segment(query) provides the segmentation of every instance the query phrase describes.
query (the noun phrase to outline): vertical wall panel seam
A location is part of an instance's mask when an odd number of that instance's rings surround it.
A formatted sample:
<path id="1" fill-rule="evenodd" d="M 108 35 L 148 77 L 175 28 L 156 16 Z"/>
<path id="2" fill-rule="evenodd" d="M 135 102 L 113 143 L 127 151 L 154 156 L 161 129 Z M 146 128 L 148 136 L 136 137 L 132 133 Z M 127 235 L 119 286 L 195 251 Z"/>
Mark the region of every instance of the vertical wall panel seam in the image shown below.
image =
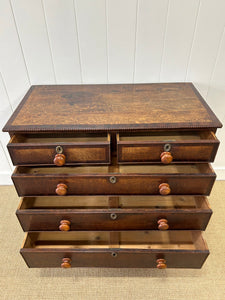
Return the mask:
<path id="1" fill-rule="evenodd" d="M 134 82 L 135 75 L 136 69 L 136 56 L 137 40 L 137 28 L 138 20 L 139 4 L 139 0 L 136 0 L 136 13 L 135 28 L 135 33 L 134 48 L 134 57 L 133 72 L 133 84 Z"/>
<path id="2" fill-rule="evenodd" d="M 83 83 L 82 76 L 81 62 L 80 55 L 80 50 L 78 36 L 77 21 L 75 9 L 75 5 L 73 0 L 73 8 L 74 24 L 75 40 L 74 38 L 75 45 L 77 42 L 78 55 L 79 59 L 79 63 L 80 79 L 81 83 Z"/>
<path id="3" fill-rule="evenodd" d="M 2 80 L 3 86 L 5 90 L 7 97 L 11 110 L 12 113 L 13 111 L 13 109 L 10 99 L 7 89 L 3 76 L 1 71 L 0 73 L 0 76 Z"/>
<path id="4" fill-rule="evenodd" d="M 159 82 L 161 82 L 161 78 L 162 70 L 165 54 L 165 45 L 167 30 L 167 28 L 169 16 L 170 0 L 168 0 L 167 7 L 166 19 L 164 32 L 163 45 L 162 54 L 160 66 L 159 78 Z"/>
<path id="5" fill-rule="evenodd" d="M 45 10 L 43 0 L 41 0 L 41 2 L 43 13 L 44 19 L 46 30 L 47 36 L 49 47 L 51 60 L 53 72 L 55 82 L 57 85 L 57 82 L 54 63 L 53 57 L 51 44 L 49 36 L 49 32 L 47 23 L 46 18 Z"/>
<path id="6" fill-rule="evenodd" d="M 9 3 L 11 10 L 13 18 L 13 20 L 15 27 L 18 38 L 19 43 L 21 50 L 22 55 L 25 67 L 27 75 L 27 78 L 30 86 L 31 86 L 31 82 L 29 73 L 26 61 L 25 56 L 23 49 L 21 40 L 20 39 L 19 31 L 17 25 L 15 16 L 12 3 L 11 4 L 11 0 L 9 0 Z"/>
<path id="7" fill-rule="evenodd" d="M 108 47 L 108 2 L 109 1 L 105 0 L 105 12 L 106 28 L 106 53 L 107 63 L 106 61 L 107 65 L 107 83 L 109 83 L 109 62 Z"/>
<path id="8" fill-rule="evenodd" d="M 76 6 L 76 0 L 73 0 L 74 15 L 75 19 L 75 23 L 77 35 L 78 52 L 79 55 L 80 69 L 81 83 L 83 83 L 82 65 L 81 56 L 80 45 L 79 34 L 78 23 L 77 19 Z"/>
<path id="9" fill-rule="evenodd" d="M 201 0 L 200 0 L 198 6 L 197 15 L 196 13 L 195 27 L 194 29 L 192 41 L 190 49 L 188 61 L 186 70 L 185 81 L 187 81 L 188 72 L 190 65 L 192 53 L 193 48 L 196 35 L 197 25 L 200 11 L 201 5 Z"/>
<path id="10" fill-rule="evenodd" d="M 11 166 L 8 158 L 5 152 L 5 150 L 3 146 L 1 141 L 0 140 L 0 145 L 5 155 L 5 158 L 8 164 L 11 171 L 12 171 L 12 167 Z"/>
<path id="11" fill-rule="evenodd" d="M 11 110 L 11 114 L 13 111 L 13 109 L 10 101 L 10 97 L 9 97 L 7 89 L 5 84 L 4 79 L 1 72 L 0 71 L 0 75 L 2 79 L 3 86 L 5 90 L 8 100 Z M 0 143 L 3 151 L 5 155 L 5 157 L 10 167 L 11 172 L 12 170 L 9 159 L 8 158 L 7 154 L 7 150 L 2 144 L 1 140 L 0 139 Z"/>
<path id="12" fill-rule="evenodd" d="M 209 91 L 212 84 L 212 82 L 215 72 L 218 61 L 219 55 L 221 50 L 222 44 L 223 39 L 225 31 L 225 26 L 224 26 L 218 47 L 217 52 L 216 50 L 216 55 L 214 65 L 212 69 L 212 71 L 210 77 L 210 78 L 207 89 L 206 97 L 205 97 L 207 101 L 208 97 Z"/>

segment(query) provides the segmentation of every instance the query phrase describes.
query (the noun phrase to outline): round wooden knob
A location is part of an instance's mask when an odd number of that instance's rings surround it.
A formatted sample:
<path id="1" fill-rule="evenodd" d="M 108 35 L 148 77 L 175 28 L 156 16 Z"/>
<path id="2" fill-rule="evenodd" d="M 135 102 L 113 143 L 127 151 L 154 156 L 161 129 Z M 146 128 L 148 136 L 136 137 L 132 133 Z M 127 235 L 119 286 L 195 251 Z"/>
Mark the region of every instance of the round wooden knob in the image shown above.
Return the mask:
<path id="1" fill-rule="evenodd" d="M 59 230 L 62 231 L 69 231 L 70 229 L 70 223 L 71 225 L 70 221 L 66 220 L 61 220 L 60 223 Z"/>
<path id="2" fill-rule="evenodd" d="M 63 258 L 62 261 L 61 267 L 64 268 L 70 268 L 71 266 L 71 259 L 69 258 Z"/>
<path id="3" fill-rule="evenodd" d="M 161 230 L 167 230 L 169 227 L 167 219 L 161 219 L 157 221 L 158 225 L 158 229 Z"/>
<path id="4" fill-rule="evenodd" d="M 159 193 L 162 195 L 167 195 L 171 193 L 171 191 L 170 187 L 168 183 L 161 183 L 159 186 Z"/>
<path id="5" fill-rule="evenodd" d="M 161 162 L 164 164 L 168 164 L 172 162 L 173 161 L 173 157 L 170 152 L 163 152 L 162 154 L 161 152 L 160 159 L 161 157 Z"/>
<path id="6" fill-rule="evenodd" d="M 156 260 L 157 266 L 158 269 L 163 269 L 167 268 L 166 261 L 165 259 L 158 259 Z"/>
<path id="7" fill-rule="evenodd" d="M 68 188 L 66 184 L 60 183 L 57 185 L 56 191 L 55 189 L 56 194 L 62 196 L 67 194 L 67 190 Z"/>
<path id="8" fill-rule="evenodd" d="M 56 166 L 63 166 L 65 163 L 66 158 L 64 154 L 56 154 L 54 159 L 53 161 Z"/>

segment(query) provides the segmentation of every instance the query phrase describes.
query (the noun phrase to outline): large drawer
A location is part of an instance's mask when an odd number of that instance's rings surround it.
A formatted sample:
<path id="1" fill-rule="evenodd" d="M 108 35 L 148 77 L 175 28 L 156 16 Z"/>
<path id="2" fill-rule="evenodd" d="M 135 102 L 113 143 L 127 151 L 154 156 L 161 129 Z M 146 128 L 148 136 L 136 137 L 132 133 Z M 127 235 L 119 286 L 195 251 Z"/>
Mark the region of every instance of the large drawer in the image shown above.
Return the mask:
<path id="1" fill-rule="evenodd" d="M 57 134 L 44 133 L 40 134 L 29 134 L 23 135 L 21 134 L 13 135 L 7 147 L 14 165 L 55 165 L 60 166 L 64 165 L 101 164 L 110 164 L 110 134 L 89 134 L 69 133 Z"/>
<path id="2" fill-rule="evenodd" d="M 28 267 L 61 267 L 65 268 L 72 267 L 128 267 L 157 268 L 162 269 L 167 268 L 200 268 L 209 254 L 208 248 L 199 231 L 166 231 L 162 232 L 156 231 L 134 231 L 106 232 L 82 231 L 80 232 L 40 232 L 28 233 L 23 246 L 20 252 L 27 263 Z"/>
<path id="3" fill-rule="evenodd" d="M 147 133 L 117 133 L 117 143 L 118 163 L 142 163 L 161 162 L 165 164 L 168 164 L 172 162 L 194 162 L 198 161 L 209 162 L 213 162 L 219 145 L 219 141 L 213 132 L 209 131 L 183 131 L 179 132 L 175 131 L 160 131 L 154 132 L 155 131 Z"/>
<path id="4" fill-rule="evenodd" d="M 42 196 L 38 197 L 28 197 L 22 198 L 16 214 L 24 231 L 48 231 L 101 230 L 167 230 L 184 229 L 201 230 L 205 230 L 212 213 L 207 200 L 205 196 L 121 196 L 117 197 L 97 196 L 69 196 L 65 197 L 49 196 Z"/>
<path id="5" fill-rule="evenodd" d="M 206 164 L 184 164 L 160 165 L 154 164 L 152 165 L 133 165 L 92 166 L 68 167 L 17 167 L 13 173 L 12 178 L 19 196 L 56 195 L 132 195 L 155 195 L 159 194 L 164 195 L 170 194 L 177 195 L 185 194 L 198 195 L 209 195 L 216 177 L 210 165 Z"/>

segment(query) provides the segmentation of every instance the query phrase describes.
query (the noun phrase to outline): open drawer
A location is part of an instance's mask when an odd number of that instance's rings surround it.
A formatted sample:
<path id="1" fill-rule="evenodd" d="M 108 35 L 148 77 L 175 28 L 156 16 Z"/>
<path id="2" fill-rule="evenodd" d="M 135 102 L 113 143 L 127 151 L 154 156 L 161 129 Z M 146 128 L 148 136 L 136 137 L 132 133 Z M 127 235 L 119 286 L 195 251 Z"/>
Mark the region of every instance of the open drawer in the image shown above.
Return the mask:
<path id="1" fill-rule="evenodd" d="M 167 230 L 184 229 L 201 230 L 205 230 L 212 213 L 207 200 L 205 196 L 122 196 L 118 197 L 96 196 L 70 196 L 64 197 L 50 196 L 42 196 L 38 197 L 28 197 L 22 198 L 16 214 L 24 231 L 57 231 L 92 230 Z"/>
<path id="2" fill-rule="evenodd" d="M 172 162 L 193 162 L 197 161 L 210 162 L 214 161 L 215 156 L 219 145 L 219 141 L 213 132 L 209 131 L 152 131 L 154 132 L 142 133 L 117 133 L 117 147 L 118 163 L 142 163 L 161 162 L 165 164 L 168 164 Z"/>
<path id="3" fill-rule="evenodd" d="M 60 133 L 56 134 L 50 133 L 42 133 L 40 134 L 18 134 L 13 136 L 7 146 L 13 163 L 15 165 L 58 165 L 56 166 L 83 164 L 110 164 L 110 134 L 102 134 Z"/>
<path id="4" fill-rule="evenodd" d="M 214 172 L 209 164 L 199 163 L 201 164 L 180 164 L 162 165 L 158 164 L 146 165 L 119 165 L 103 166 L 57 167 L 17 167 L 12 175 L 12 179 L 17 190 L 19 196 L 58 195 L 132 195 L 166 195 L 170 194 L 177 195 L 209 195 L 216 177 Z"/>
<path id="5" fill-rule="evenodd" d="M 106 231 L 100 232 L 90 231 L 82 232 L 35 232 L 27 234 L 23 245 L 20 251 L 28 266 L 31 267 L 61 267 L 65 268 L 70 267 L 130 267 L 153 268 L 200 268 L 209 254 L 207 246 L 201 235 L 201 231 L 130 231 L 110 232 Z"/>

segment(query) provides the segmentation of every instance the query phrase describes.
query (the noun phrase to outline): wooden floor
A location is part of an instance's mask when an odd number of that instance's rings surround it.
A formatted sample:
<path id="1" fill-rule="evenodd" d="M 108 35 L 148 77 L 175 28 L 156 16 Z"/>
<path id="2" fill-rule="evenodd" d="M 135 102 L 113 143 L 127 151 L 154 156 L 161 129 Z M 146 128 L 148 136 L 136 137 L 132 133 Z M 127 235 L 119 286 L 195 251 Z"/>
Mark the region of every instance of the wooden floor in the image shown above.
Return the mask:
<path id="1" fill-rule="evenodd" d="M 1 261 L 0 268 L 0 281 L 1 295 L 0 299 L 9 300 L 46 300 L 69 299 L 82 300 L 104 299 L 111 300 L 125 300 L 129 298 L 129 300 L 146 300 L 150 299 L 159 300 L 175 300 L 186 299 L 199 300 L 204 299 L 223 300 L 225 293 L 225 258 L 224 260 L 225 246 L 224 219 L 225 213 L 225 181 L 217 181 L 211 195 L 209 201 L 214 212 L 204 236 L 211 252 L 203 268 L 199 270 L 175 269 L 162 270 L 152 269 L 84 269 L 80 268 L 76 269 L 28 269 L 22 259 L 19 253 L 19 249 L 23 241 L 24 235 L 15 215 L 15 211 L 19 203 L 19 199 L 16 194 L 14 187 L 10 186 L 0 186 L 0 246 Z"/>

